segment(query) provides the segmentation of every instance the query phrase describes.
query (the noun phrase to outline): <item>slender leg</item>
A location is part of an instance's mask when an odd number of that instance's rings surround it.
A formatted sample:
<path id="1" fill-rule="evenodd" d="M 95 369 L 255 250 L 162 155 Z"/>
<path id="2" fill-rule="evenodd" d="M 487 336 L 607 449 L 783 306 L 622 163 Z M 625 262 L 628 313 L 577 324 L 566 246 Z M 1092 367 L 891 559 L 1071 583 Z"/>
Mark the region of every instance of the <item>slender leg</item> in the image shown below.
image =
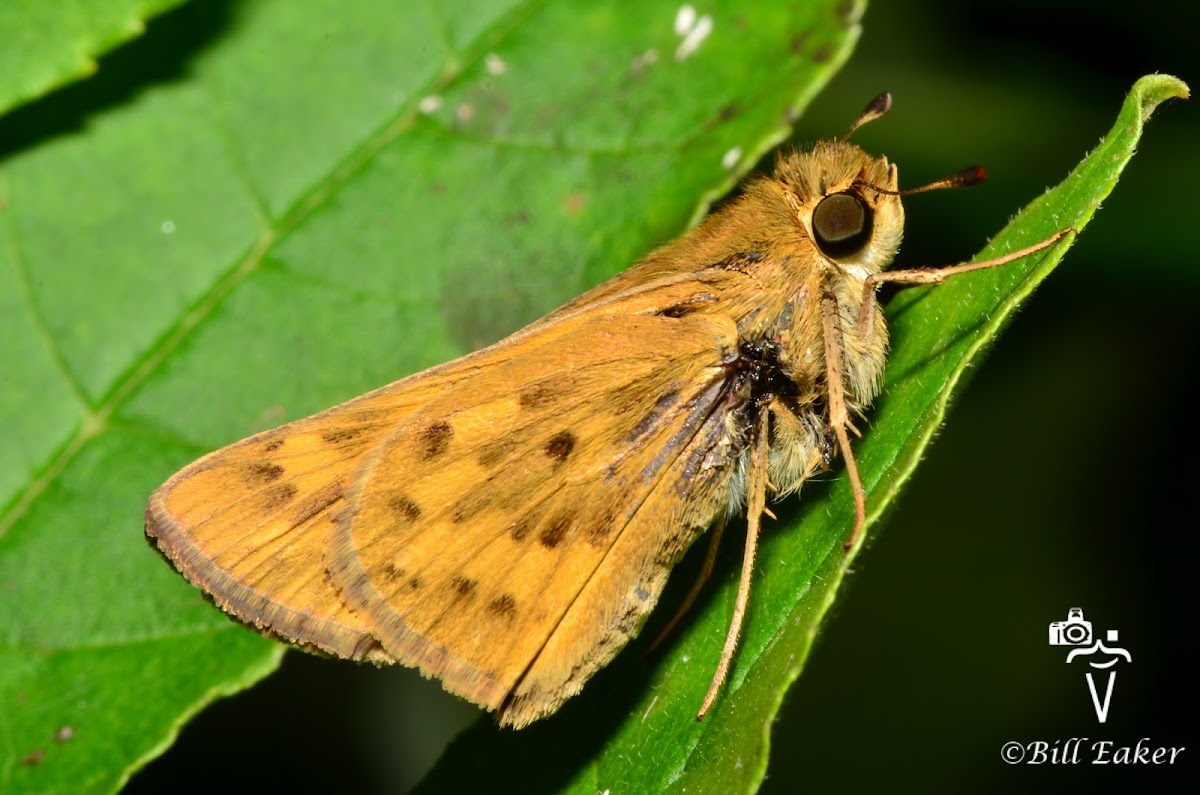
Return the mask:
<path id="1" fill-rule="evenodd" d="M 822 313 L 826 375 L 826 388 L 830 415 L 829 423 L 836 436 L 841 454 L 846 466 L 852 489 L 855 507 L 855 524 L 850 538 L 844 546 L 848 549 L 853 547 L 865 522 L 865 493 L 850 444 L 847 429 L 854 431 L 856 435 L 860 435 L 850 422 L 845 400 L 841 358 L 842 351 L 839 306 L 835 296 L 828 294 L 822 298 Z"/>
<path id="2" fill-rule="evenodd" d="M 942 267 L 885 271 L 870 275 L 864 282 L 863 300 L 858 323 L 860 336 L 867 340 L 872 332 L 876 301 L 876 290 L 880 284 L 888 282 L 906 285 L 929 284 L 939 284 L 951 276 L 1004 265 L 1055 245 L 1067 235 L 1074 232 L 1074 228 L 1066 228 L 1037 243 L 998 257 L 971 263 Z"/>
<path id="3" fill-rule="evenodd" d="M 683 618 L 690 610 L 712 574 L 718 554 L 721 540 L 726 526 L 726 518 L 722 515 L 712 529 L 712 536 L 701 571 L 675 615 L 660 632 L 654 640 L 647 648 L 643 655 L 650 655 L 657 649 L 666 638 L 670 636 Z"/>
<path id="4" fill-rule="evenodd" d="M 764 406 L 760 412 L 753 433 L 749 475 L 747 487 L 747 535 L 741 577 L 733 614 L 720 660 L 709 689 L 697 716 L 697 720 L 702 720 L 712 705 L 728 673 L 729 666 L 737 643 L 746 610 L 762 515 L 766 510 L 765 502 L 768 479 L 768 425 L 769 409 Z"/>

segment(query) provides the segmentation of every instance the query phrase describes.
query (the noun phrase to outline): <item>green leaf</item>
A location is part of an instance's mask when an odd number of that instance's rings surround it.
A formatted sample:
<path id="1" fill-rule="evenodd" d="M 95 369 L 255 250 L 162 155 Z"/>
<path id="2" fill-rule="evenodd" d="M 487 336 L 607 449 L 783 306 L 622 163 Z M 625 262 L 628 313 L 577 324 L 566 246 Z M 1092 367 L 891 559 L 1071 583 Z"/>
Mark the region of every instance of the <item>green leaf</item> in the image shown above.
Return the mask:
<path id="1" fill-rule="evenodd" d="M 737 587 L 737 553 L 714 573 L 716 595 L 701 606 L 692 623 L 653 667 L 641 663 L 635 651 L 621 656 L 556 717 L 518 733 L 501 733 L 485 721 L 457 738 L 424 783 L 424 791 L 488 791 L 658 792 L 747 792 L 757 790 L 766 769 L 770 728 L 787 688 L 798 677 L 822 618 L 832 605 L 843 576 L 858 553 L 845 554 L 842 547 L 853 521 L 852 497 L 844 475 L 814 498 L 783 504 L 779 522 L 767 527 L 759 553 L 746 627 L 726 690 L 703 724 L 693 719 L 716 666 Z M 1070 237 L 1051 250 L 1004 267 L 956 277 L 942 286 L 905 290 L 888 307 L 893 349 L 887 372 L 885 394 L 877 403 L 856 454 L 868 494 L 869 522 L 880 517 L 912 471 L 942 418 L 954 387 L 1019 305 L 1056 265 L 1072 241 Z M 978 260 L 1025 247 L 1069 226 L 1080 232 L 1110 192 L 1138 144 L 1144 123 L 1162 100 L 1189 95 L 1186 86 L 1174 77 L 1155 75 L 1140 79 L 1128 96 L 1111 131 L 1061 185 L 1031 203 L 980 252 Z M 521 780 L 510 785 L 495 775 L 498 770 L 521 770 Z M 655 616 L 643 634 L 652 638 L 663 616 Z M 547 748 L 572 749 L 568 754 L 547 754 Z M 670 590 L 661 612 L 670 612 Z"/>
<path id="2" fill-rule="evenodd" d="M 60 0 L 8 0 L 0 6 L 0 113 L 45 94 L 73 80 L 91 75 L 98 68 L 94 59 L 119 44 L 142 34 L 149 18 L 180 4 L 184 0 L 111 0 L 83 3 Z"/>
<path id="3" fill-rule="evenodd" d="M 517 0 L 398 6 L 385 0 L 190 4 L 156 22 L 149 35 L 110 55 L 95 78 L 0 118 L 0 421 L 7 430 L 0 467 L 0 791 L 109 792 L 167 744 L 190 715 L 217 696 L 246 686 L 274 668 L 283 648 L 232 624 L 156 556 L 142 540 L 142 511 L 149 493 L 175 470 L 200 454 L 259 429 L 297 418 L 498 338 L 616 271 L 684 227 L 702 197 L 718 195 L 785 134 L 796 115 L 843 61 L 858 34 L 861 4 L 836 1 L 706 5 L 714 30 L 688 58 L 677 58 L 676 3 L 547 4 Z"/>

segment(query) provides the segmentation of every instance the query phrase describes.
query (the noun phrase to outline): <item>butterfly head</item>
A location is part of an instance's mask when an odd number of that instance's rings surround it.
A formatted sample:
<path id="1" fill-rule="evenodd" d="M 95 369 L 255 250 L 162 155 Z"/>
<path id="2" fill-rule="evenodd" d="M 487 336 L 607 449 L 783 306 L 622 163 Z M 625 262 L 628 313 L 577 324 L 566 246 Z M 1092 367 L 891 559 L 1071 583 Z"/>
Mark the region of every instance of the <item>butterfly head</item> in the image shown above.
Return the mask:
<path id="1" fill-rule="evenodd" d="M 780 185 L 787 205 L 818 251 L 833 265 L 857 272 L 874 273 L 886 267 L 898 250 L 903 232 L 904 214 L 897 186 L 897 168 L 884 157 L 874 157 L 856 146 L 842 140 L 819 141 L 810 149 L 782 156 L 777 160 L 774 178 Z"/>
<path id="2" fill-rule="evenodd" d="M 897 253 L 903 233 L 904 215 L 900 197 L 930 190 L 979 184 L 987 178 L 982 167 L 974 166 L 918 188 L 899 190 L 897 168 L 885 158 L 872 156 L 847 140 L 861 126 L 886 114 L 891 108 L 891 96 L 885 93 L 872 100 L 843 137 L 819 142 L 810 149 L 781 156 L 777 159 L 774 178 L 782 191 L 785 202 L 808 237 L 829 263 L 863 278 L 886 267 Z"/>

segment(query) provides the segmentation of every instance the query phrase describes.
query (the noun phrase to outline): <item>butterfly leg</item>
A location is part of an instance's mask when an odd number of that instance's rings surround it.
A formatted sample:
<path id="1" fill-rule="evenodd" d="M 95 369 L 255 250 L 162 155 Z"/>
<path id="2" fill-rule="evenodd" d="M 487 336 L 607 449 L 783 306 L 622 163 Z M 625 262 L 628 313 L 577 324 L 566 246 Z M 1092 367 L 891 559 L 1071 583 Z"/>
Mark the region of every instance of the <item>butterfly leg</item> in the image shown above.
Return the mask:
<path id="1" fill-rule="evenodd" d="M 822 315 L 826 374 L 825 378 L 829 411 L 829 425 L 837 440 L 852 488 L 855 508 L 855 524 L 850 538 L 845 545 L 847 550 L 854 545 L 865 522 L 865 493 L 850 444 L 847 430 L 853 431 L 856 435 L 860 435 L 851 422 L 845 400 L 842 366 L 842 348 L 841 331 L 839 326 L 840 312 L 837 298 L 830 293 L 822 297 Z"/>
<path id="2" fill-rule="evenodd" d="M 951 266 L 932 268 L 922 268 L 880 272 L 868 276 L 864 283 L 863 300 L 859 315 L 858 328 L 860 335 L 865 341 L 873 331 L 873 320 L 875 316 L 876 292 L 879 285 L 886 282 L 908 286 L 922 284 L 939 284 L 951 276 L 1004 265 L 1055 245 L 1075 229 L 1068 227 L 1039 242 L 1001 256 L 981 261 Z"/>
<path id="3" fill-rule="evenodd" d="M 715 523 L 712 529 L 712 536 L 701 571 L 681 605 L 673 617 L 647 647 L 644 655 L 650 655 L 668 638 L 693 606 L 710 577 L 715 565 L 726 524 L 726 518 L 723 513 Z"/>
<path id="4" fill-rule="evenodd" d="M 720 660 L 709 689 L 697 716 L 697 720 L 702 720 L 712 705 L 728 673 L 729 666 L 737 643 L 746 610 L 762 515 L 766 512 L 766 493 L 768 482 L 768 425 L 770 412 L 765 405 L 760 408 L 752 431 L 749 473 L 747 488 L 747 535 L 740 581 L 733 614 Z"/>

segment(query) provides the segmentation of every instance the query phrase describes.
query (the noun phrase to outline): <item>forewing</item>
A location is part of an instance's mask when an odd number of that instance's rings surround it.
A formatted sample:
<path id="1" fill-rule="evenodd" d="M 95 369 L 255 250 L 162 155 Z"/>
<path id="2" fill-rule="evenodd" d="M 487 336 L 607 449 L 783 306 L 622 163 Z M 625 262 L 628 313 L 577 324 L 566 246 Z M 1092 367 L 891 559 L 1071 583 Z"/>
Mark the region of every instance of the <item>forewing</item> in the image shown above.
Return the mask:
<path id="1" fill-rule="evenodd" d="M 449 690 L 500 712 L 504 721 L 520 725 L 551 711 L 624 644 L 656 601 L 671 565 L 728 498 L 729 459 L 737 453 L 726 445 L 728 366 L 736 356 L 736 325 L 717 310 L 721 285 L 745 277 L 727 273 L 701 286 L 676 282 L 563 317 L 522 340 L 500 366 L 478 368 L 407 418 L 391 437 L 362 461 L 329 554 L 334 582 L 391 656 L 442 679 Z"/>
<path id="2" fill-rule="evenodd" d="M 501 713 L 504 721 L 521 725 L 552 710 L 629 639 L 659 596 L 670 566 L 728 498 L 729 472 L 727 366 L 737 355 L 736 326 L 721 310 L 721 296 L 744 288 L 742 273 L 709 273 L 647 284 L 553 316 L 485 350 L 397 382 L 339 406 L 219 450 L 180 471 L 151 497 L 146 532 L 185 575 L 235 617 L 273 635 L 347 658 L 402 662 L 439 677 L 452 691 Z"/>

